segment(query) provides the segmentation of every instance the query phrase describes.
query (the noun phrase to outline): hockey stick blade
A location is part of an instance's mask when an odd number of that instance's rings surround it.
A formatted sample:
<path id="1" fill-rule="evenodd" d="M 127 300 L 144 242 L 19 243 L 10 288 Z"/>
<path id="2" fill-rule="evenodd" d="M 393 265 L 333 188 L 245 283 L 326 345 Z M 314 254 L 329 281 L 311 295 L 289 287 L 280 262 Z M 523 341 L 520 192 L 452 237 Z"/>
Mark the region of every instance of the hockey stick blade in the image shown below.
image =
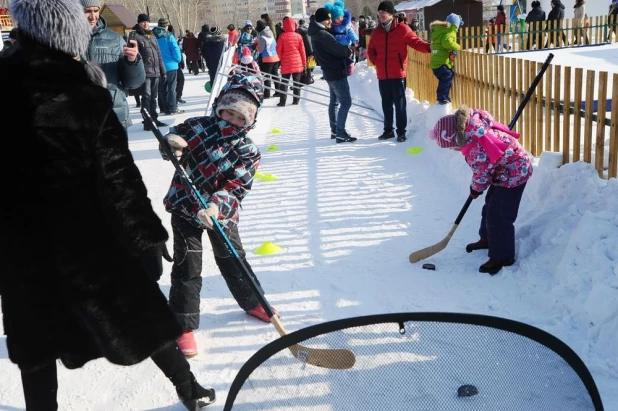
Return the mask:
<path id="1" fill-rule="evenodd" d="M 351 369 L 355 364 L 356 358 L 352 351 L 345 349 L 330 349 L 312 348 L 304 346 L 300 344 L 294 344 L 288 348 L 294 357 L 301 361 L 314 366 L 330 369 Z M 280 320 L 275 315 L 269 319 L 281 336 L 288 334 Z"/>
<path id="2" fill-rule="evenodd" d="M 417 251 L 410 254 L 409 259 L 410 263 L 415 263 L 436 254 L 446 248 L 458 225 L 459 224 L 453 224 L 451 229 L 445 238 L 439 242 L 433 245 Z"/>
<path id="3" fill-rule="evenodd" d="M 332 369 L 345 369 L 352 368 L 355 363 L 355 356 L 352 351 L 344 349 L 319 349 L 306 347 L 296 344 L 288 348 L 294 357 L 305 363 L 323 368 Z M 249 269 L 241 260 L 231 243 L 216 219 L 217 218 L 213 218 L 213 224 L 215 233 L 220 236 L 232 258 L 256 295 L 262 306 L 280 335 L 283 336 L 288 334 L 283 325 L 274 313 L 268 302 L 253 278 Z M 191 180 L 189 176 L 165 141 L 164 137 L 155 124 L 148 112 L 142 107 L 141 113 L 145 123 L 151 130 L 159 142 L 162 149 L 175 167 L 176 171 L 180 173 L 186 181 L 189 187 L 203 208 L 207 208 L 207 204 Z"/>

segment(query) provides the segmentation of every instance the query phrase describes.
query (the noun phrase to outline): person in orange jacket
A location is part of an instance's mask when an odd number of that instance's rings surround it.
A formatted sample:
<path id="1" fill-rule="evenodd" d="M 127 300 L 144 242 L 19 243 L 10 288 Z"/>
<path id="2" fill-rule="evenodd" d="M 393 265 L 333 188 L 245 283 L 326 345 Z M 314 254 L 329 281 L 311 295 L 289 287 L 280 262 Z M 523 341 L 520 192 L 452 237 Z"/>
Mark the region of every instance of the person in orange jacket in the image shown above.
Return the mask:
<path id="1" fill-rule="evenodd" d="M 369 43 L 367 56 L 376 69 L 384 117 L 384 132 L 378 138 L 383 141 L 395 137 L 393 126 L 393 118 L 395 114 L 396 122 L 397 142 L 404 142 L 406 138 L 407 114 L 406 110 L 405 83 L 407 64 L 407 46 L 419 52 L 431 53 L 430 43 L 421 39 L 405 24 L 396 17 L 397 13 L 391 1 L 382 1 L 378 7 L 378 12 L 380 23 L 372 32 Z"/>

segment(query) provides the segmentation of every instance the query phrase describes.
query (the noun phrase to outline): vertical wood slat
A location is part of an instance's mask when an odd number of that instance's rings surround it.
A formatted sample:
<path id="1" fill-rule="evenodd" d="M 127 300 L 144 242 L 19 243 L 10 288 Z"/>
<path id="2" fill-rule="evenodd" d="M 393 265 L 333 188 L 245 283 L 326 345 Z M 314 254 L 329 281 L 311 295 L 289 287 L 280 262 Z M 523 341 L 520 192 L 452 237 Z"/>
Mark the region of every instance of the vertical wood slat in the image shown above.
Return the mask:
<path id="1" fill-rule="evenodd" d="M 491 95 L 493 96 L 492 101 L 492 108 L 491 114 L 498 114 L 499 112 L 498 103 L 499 97 L 498 80 L 499 66 L 499 62 L 500 56 L 492 55 L 492 76 L 490 84 L 492 85 Z"/>
<path id="2" fill-rule="evenodd" d="M 575 83 L 574 88 L 575 92 L 574 101 L 574 108 L 575 112 L 574 121 L 573 154 L 573 162 L 580 161 L 581 157 L 581 118 L 579 114 L 581 109 L 582 101 L 583 68 L 575 68 Z"/>
<path id="3" fill-rule="evenodd" d="M 510 99 L 509 122 L 511 118 L 515 113 L 517 105 L 517 65 L 518 59 L 510 59 L 510 89 L 511 95 Z"/>
<path id="4" fill-rule="evenodd" d="M 520 97 L 518 102 L 520 105 L 524 98 L 526 91 L 529 87 L 529 74 L 531 70 L 530 66 L 532 62 L 528 61 L 524 61 L 523 64 L 522 81 L 521 86 L 519 89 Z M 519 121 L 520 125 L 521 134 L 531 135 L 530 133 L 527 121 L 528 117 L 525 108 L 521 114 Z M 535 148 L 531 148 L 534 155 Z"/>
<path id="5" fill-rule="evenodd" d="M 599 75 L 597 97 L 598 95 L 597 116 L 596 143 L 594 148 L 595 152 L 595 166 L 599 174 L 599 177 L 603 178 L 604 152 L 605 130 L 605 125 L 604 125 L 606 117 L 607 86 L 608 74 L 607 72 L 600 72 Z"/>
<path id="6" fill-rule="evenodd" d="M 571 90 L 571 67 L 565 65 L 564 72 L 564 79 L 562 88 L 564 96 L 564 104 L 563 127 L 562 152 L 563 152 L 563 163 L 566 164 L 570 162 L 570 148 L 571 150 L 570 141 L 571 131 L 570 122 L 571 116 L 570 112 Z"/>
<path id="7" fill-rule="evenodd" d="M 512 59 L 508 59 L 503 57 L 501 59 L 500 82 L 500 97 L 501 105 L 500 116 L 502 124 L 508 124 L 508 113 L 507 109 L 508 103 L 508 83 L 510 67 L 509 62 Z"/>
<path id="8" fill-rule="evenodd" d="M 534 142 L 543 141 L 543 86 L 545 79 L 542 77 L 536 89 L 536 96 L 537 100 L 536 105 L 534 112 L 535 118 L 534 126 L 533 127 L 534 133 L 531 137 L 536 141 Z M 540 67 L 544 65 L 541 63 L 537 63 L 537 72 L 541 71 Z M 548 71 L 550 71 L 552 67 L 548 67 Z"/>
<path id="9" fill-rule="evenodd" d="M 518 89 L 516 107 L 520 104 L 523 98 L 522 91 L 520 90 L 524 90 L 524 65 L 522 60 L 517 59 L 517 76 L 518 84 L 517 91 Z M 525 129 L 520 124 L 519 122 L 515 124 L 514 129 L 521 134 L 522 134 L 521 130 Z"/>
<path id="10" fill-rule="evenodd" d="M 535 110 L 534 111 L 534 106 L 536 103 L 536 95 L 533 93 L 522 113 L 523 126 L 522 131 L 526 134 L 532 136 L 534 135 L 534 130 L 532 118 L 532 114 Z M 536 62 L 528 61 L 526 67 L 525 71 L 527 74 L 526 82 L 525 86 L 522 90 L 522 94 L 526 95 L 525 94 L 532 84 L 536 75 L 534 72 L 534 67 L 536 66 Z M 532 149 L 538 151 L 538 147 Z"/>
<path id="11" fill-rule="evenodd" d="M 586 77 L 586 104 L 584 122 L 584 153 L 583 158 L 586 163 L 591 163 L 592 157 L 592 123 L 594 95 L 595 71 L 591 70 L 587 70 Z"/>
<path id="12" fill-rule="evenodd" d="M 551 132 L 551 128 L 552 124 L 551 120 L 552 110 L 551 112 L 552 93 L 553 65 L 550 66 L 545 74 L 546 80 L 546 88 L 544 96 L 544 110 L 545 114 L 544 117 L 545 129 L 543 143 L 546 147 L 550 147 Z"/>
<path id="13" fill-rule="evenodd" d="M 553 141 L 551 146 L 547 146 L 546 149 L 556 152 L 560 150 L 560 118 L 561 120 L 560 112 L 560 108 L 561 72 L 561 66 L 559 65 L 554 66 L 555 71 L 554 80 L 554 108 L 553 112 L 554 116 L 553 118 L 554 122 L 553 127 L 554 130 L 553 135 Z"/>
<path id="14" fill-rule="evenodd" d="M 612 106 L 609 145 L 609 159 L 608 178 L 614 178 L 618 177 L 618 73 L 614 73 L 613 78 Z"/>

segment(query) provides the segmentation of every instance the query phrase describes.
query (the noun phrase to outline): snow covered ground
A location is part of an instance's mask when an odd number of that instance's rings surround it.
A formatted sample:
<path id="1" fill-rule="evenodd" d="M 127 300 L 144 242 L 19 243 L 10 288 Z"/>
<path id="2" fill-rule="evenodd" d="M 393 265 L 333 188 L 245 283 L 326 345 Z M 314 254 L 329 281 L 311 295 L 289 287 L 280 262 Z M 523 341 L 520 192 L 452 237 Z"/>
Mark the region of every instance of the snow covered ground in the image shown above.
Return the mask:
<path id="1" fill-rule="evenodd" d="M 427 261 L 438 267 L 430 272 L 408 262 L 409 253 L 443 239 L 468 195 L 470 171 L 459 153 L 439 149 L 425 135 L 444 109 L 414 100 L 410 92 L 408 142 L 378 141 L 381 123 L 354 114 L 348 118 L 348 131 L 360 140 L 353 144 L 337 144 L 329 138 L 327 107 L 303 100 L 299 106 L 276 107 L 276 99 L 266 100 L 255 130 L 250 133 L 264 154 L 260 172 L 278 177 L 275 181 L 257 181 L 242 207 L 240 230 L 248 258 L 266 290 L 269 301 L 280 311 L 289 332 L 324 321 L 380 313 L 427 311 L 461 312 L 493 315 L 525 322 L 554 334 L 577 352 L 592 372 L 607 410 L 618 410 L 618 252 L 618 180 L 600 181 L 591 165 L 578 162 L 557 169 L 537 167 L 525 191 L 517 224 L 517 263 L 492 277 L 477 271 L 486 258 L 484 252 L 465 253 L 465 243 L 476 241 L 482 198 L 473 203 L 447 248 Z M 206 246 L 203 276 L 201 329 L 195 332 L 201 355 L 189 361 L 199 381 L 216 387 L 219 400 L 207 409 L 221 410 L 229 387 L 241 365 L 260 348 L 279 336 L 272 326 L 250 318 L 236 306 Z M 99 359 L 74 372 L 60 368 L 59 404 L 61 410 L 182 410 L 172 386 L 150 361 L 126 369 Z M 154 205 L 171 234 L 169 218 L 161 203 L 174 170 L 169 162 L 161 161 L 154 136 L 142 130 L 137 110 L 131 109 L 135 125 L 129 129 L 130 144 Z M 0 410 L 14 411 L 24 408 L 18 368 L 9 362 L 5 344 L 0 336 Z M 353 111 L 373 117 L 381 114 L 375 71 L 360 66 L 350 82 L 355 103 L 376 107 L 378 115 L 365 108 L 354 107 Z M 203 88 L 207 75 L 186 76 L 184 113 L 174 121 L 203 114 L 207 96 Z M 268 240 L 284 248 L 277 255 L 259 256 L 252 251 Z M 169 263 L 160 284 L 165 295 L 169 292 Z M 316 71 L 316 87 L 326 94 L 327 86 Z M 422 147 L 420 154 L 410 154 L 410 147 Z M 609 53 L 617 54 L 614 46 L 605 46 Z M 313 96 L 314 100 L 327 102 L 327 97 Z M 557 57 L 572 50 L 557 50 Z M 617 71 L 612 60 L 609 71 Z"/>

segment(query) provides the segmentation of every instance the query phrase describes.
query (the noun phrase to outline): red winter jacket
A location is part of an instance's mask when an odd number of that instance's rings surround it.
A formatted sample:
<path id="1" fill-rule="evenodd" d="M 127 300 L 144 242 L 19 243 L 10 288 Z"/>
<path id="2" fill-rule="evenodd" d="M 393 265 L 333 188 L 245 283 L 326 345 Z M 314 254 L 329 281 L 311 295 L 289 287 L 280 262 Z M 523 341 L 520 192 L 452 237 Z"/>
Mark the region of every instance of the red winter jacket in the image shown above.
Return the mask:
<path id="1" fill-rule="evenodd" d="M 287 17 L 284 18 L 282 26 L 284 31 L 277 39 L 276 51 L 280 59 L 281 69 L 281 74 L 299 73 L 303 71 L 306 66 L 306 57 L 303 39 L 301 35 L 295 32 L 295 21 L 291 18 Z"/>
<path id="2" fill-rule="evenodd" d="M 418 37 L 407 25 L 394 18 L 388 33 L 380 23 L 372 32 L 369 43 L 367 55 L 371 63 L 376 67 L 378 80 L 395 79 L 400 79 L 406 77 L 407 57 L 407 46 L 411 47 L 417 51 L 425 53 L 431 53 L 430 43 L 426 42 Z"/>

